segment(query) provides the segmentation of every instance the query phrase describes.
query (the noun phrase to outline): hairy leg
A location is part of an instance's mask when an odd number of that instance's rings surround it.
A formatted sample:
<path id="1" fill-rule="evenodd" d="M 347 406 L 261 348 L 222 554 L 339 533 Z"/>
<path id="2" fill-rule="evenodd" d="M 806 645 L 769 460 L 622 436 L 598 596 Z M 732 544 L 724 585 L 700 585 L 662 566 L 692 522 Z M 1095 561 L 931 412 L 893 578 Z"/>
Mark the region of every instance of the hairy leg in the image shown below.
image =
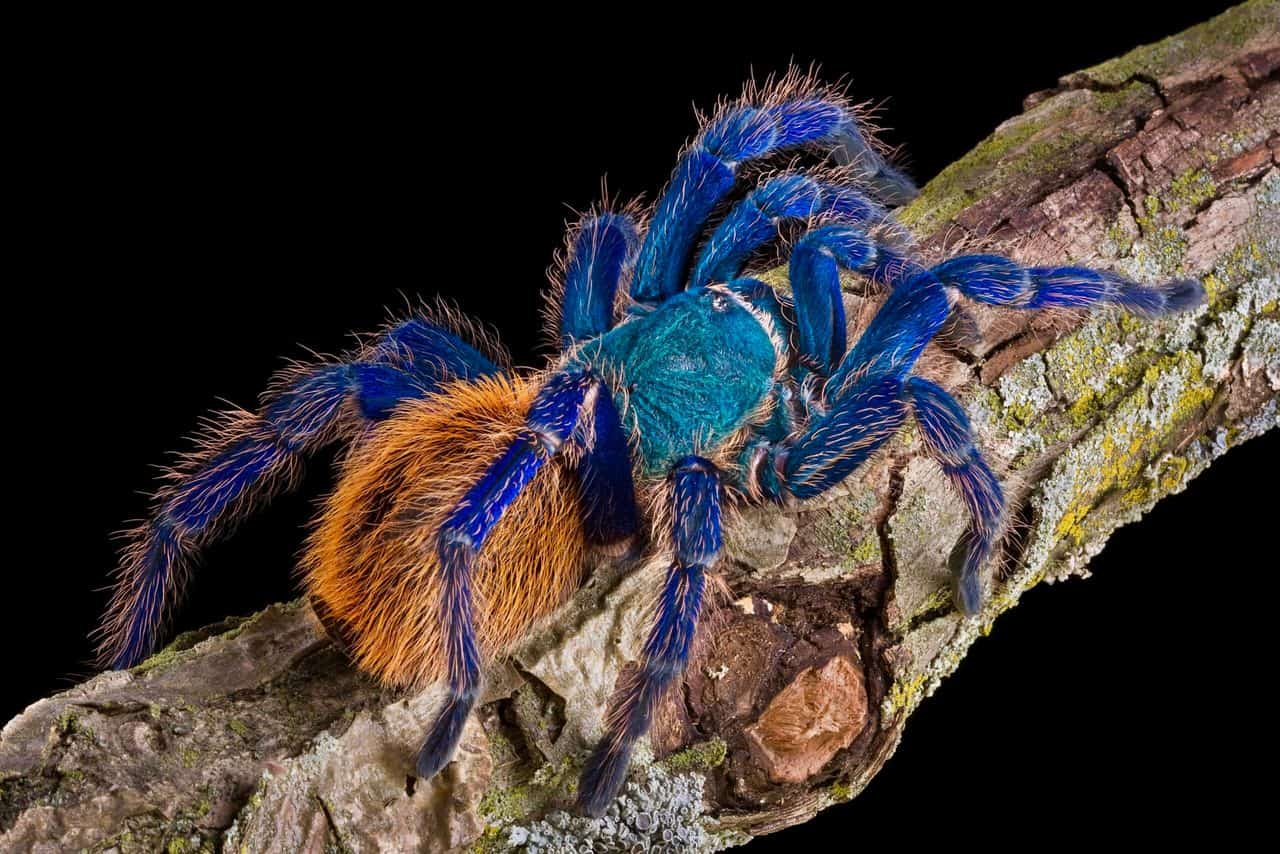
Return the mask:
<path id="1" fill-rule="evenodd" d="M 1144 285 L 1110 272 L 1078 267 L 1024 267 L 1007 258 L 995 255 L 966 255 L 953 258 L 931 268 L 931 272 L 946 285 L 954 287 L 970 299 L 990 304 L 1033 310 L 1051 307 L 1086 308 L 1101 303 L 1112 303 L 1138 314 L 1149 316 L 1194 308 L 1205 300 L 1203 285 L 1195 279 L 1176 280 L 1154 285 Z"/>
<path id="2" fill-rule="evenodd" d="M 597 748 L 584 769 L 579 788 L 579 805 L 588 815 L 601 815 L 620 790 L 635 742 L 648 730 L 654 709 L 685 667 L 701 606 L 706 572 L 716 564 L 722 545 L 719 485 L 718 473 L 712 463 L 699 457 L 686 457 L 675 466 L 672 502 L 675 553 L 638 669 L 627 677 L 609 714 L 605 739 Z"/>
<path id="3" fill-rule="evenodd" d="M 283 371 L 274 378 L 258 412 L 229 412 L 197 438 L 197 448 L 172 473 L 157 495 L 151 517 L 134 531 L 124 552 L 107 614 L 100 628 L 99 659 L 104 666 L 121 669 L 136 664 L 153 651 L 157 637 L 180 592 L 189 565 L 201 548 L 229 529 L 238 518 L 295 484 L 306 456 L 333 441 L 355 435 L 365 424 L 385 418 L 401 400 L 426 394 L 441 381 L 495 372 L 494 364 L 451 333 L 422 319 L 408 320 L 388 330 L 358 361 L 301 366 Z"/>
<path id="4" fill-rule="evenodd" d="M 628 438 L 613 399 L 607 389 L 602 388 L 596 397 L 591 422 L 591 441 L 585 445 L 578 467 L 583 516 L 589 540 L 598 545 L 620 545 L 625 549 L 625 542 L 636 533 L 639 523 Z"/>
<path id="5" fill-rule="evenodd" d="M 467 492 L 440 527 L 436 542 L 442 575 L 440 617 L 444 630 L 449 696 L 428 731 L 416 762 L 418 776 L 428 779 L 436 774 L 449 762 L 455 750 L 466 719 L 479 694 L 481 658 L 475 635 L 471 581 L 473 562 L 491 531 L 536 473 L 559 452 L 577 431 L 582 414 L 593 404 L 600 382 L 588 372 L 556 374 L 542 387 L 531 408 L 524 427 L 506 450 L 492 463 L 478 482 Z"/>
<path id="6" fill-rule="evenodd" d="M 770 179 L 738 202 L 703 245 L 688 286 L 698 289 L 714 282 L 727 282 L 738 276 L 751 253 L 777 237 L 780 224 L 787 220 L 804 220 L 817 216 L 862 225 L 883 221 L 888 215 L 887 211 L 855 189 L 816 180 L 805 175 L 791 174 Z"/>
<path id="7" fill-rule="evenodd" d="M 966 506 L 971 523 L 952 559 L 952 568 L 957 580 L 957 603 L 966 614 L 973 614 L 980 608 L 982 601 L 980 570 L 999 536 L 1004 513 L 1004 497 L 999 481 L 978 450 L 967 416 L 958 403 L 942 388 L 920 377 L 912 377 L 907 380 L 905 389 L 929 455 L 937 461 Z"/>
<path id="8" fill-rule="evenodd" d="M 634 265 L 639 245 L 638 230 L 633 220 L 625 214 L 605 212 L 588 215 L 571 231 L 564 269 L 560 313 L 561 348 L 567 348 L 578 342 L 603 334 L 612 327 L 615 298 L 620 283 Z"/>
<path id="9" fill-rule="evenodd" d="M 670 183 L 659 201 L 641 248 L 630 288 L 636 302 L 653 305 L 685 288 L 689 258 L 711 212 L 732 191 L 741 164 L 814 142 L 837 146 L 851 139 L 863 140 L 856 116 L 847 105 L 835 99 L 816 94 L 767 101 L 757 107 L 741 101 L 720 111 L 700 132 L 679 160 Z"/>

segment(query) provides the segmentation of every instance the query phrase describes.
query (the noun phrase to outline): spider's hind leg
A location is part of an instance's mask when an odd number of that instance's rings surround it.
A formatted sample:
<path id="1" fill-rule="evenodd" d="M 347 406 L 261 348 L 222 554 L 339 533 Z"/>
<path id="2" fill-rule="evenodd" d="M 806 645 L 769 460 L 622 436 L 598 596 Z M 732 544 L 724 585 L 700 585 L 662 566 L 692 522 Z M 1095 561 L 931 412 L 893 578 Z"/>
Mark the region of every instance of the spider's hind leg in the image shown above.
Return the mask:
<path id="1" fill-rule="evenodd" d="M 393 327 L 359 361 L 302 366 L 277 374 L 258 412 L 233 412 L 198 438 L 197 449 L 171 474 L 169 483 L 158 493 L 151 518 L 134 530 L 124 553 L 107 614 L 99 630 L 101 664 L 116 669 L 133 666 L 151 653 L 162 625 L 177 598 L 189 564 L 198 551 L 253 508 L 295 484 L 304 458 L 330 442 L 357 434 L 363 425 L 385 418 L 402 399 L 422 396 L 441 381 L 497 371 L 491 362 L 449 332 L 418 318 Z"/>

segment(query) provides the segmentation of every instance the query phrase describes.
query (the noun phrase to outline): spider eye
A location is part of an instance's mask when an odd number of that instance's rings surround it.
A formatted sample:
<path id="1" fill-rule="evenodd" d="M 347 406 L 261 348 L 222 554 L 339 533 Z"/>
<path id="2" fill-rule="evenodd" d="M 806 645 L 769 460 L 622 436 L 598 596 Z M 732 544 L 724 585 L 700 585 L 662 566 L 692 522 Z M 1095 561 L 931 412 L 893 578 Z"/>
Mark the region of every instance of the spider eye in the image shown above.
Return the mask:
<path id="1" fill-rule="evenodd" d="M 730 300 L 726 295 L 717 293 L 712 296 L 711 301 L 711 306 L 714 311 L 719 312 L 723 312 L 728 310 L 730 305 Z"/>

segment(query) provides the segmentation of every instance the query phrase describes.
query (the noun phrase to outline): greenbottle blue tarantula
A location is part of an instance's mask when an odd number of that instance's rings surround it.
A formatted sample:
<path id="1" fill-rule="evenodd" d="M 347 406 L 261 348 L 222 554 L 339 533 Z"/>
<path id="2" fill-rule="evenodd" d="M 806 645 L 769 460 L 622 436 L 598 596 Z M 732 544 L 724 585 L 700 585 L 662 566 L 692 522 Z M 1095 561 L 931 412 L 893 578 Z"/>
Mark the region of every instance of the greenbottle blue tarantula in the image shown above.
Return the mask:
<path id="1" fill-rule="evenodd" d="M 707 576 L 721 555 L 723 502 L 809 499 L 838 484 L 914 417 L 925 447 L 962 498 L 971 521 L 955 562 L 958 607 L 972 615 L 982 603 L 981 569 L 1000 532 L 1004 503 L 1000 483 L 976 447 L 964 410 L 941 388 L 911 371 L 960 298 L 1028 310 L 1113 303 L 1146 316 L 1185 309 L 1203 301 L 1203 287 L 1193 280 L 1143 286 L 1112 273 L 1074 267 L 1025 267 L 1004 257 L 973 253 L 926 267 L 890 229 L 889 208 L 910 198 L 914 187 L 869 144 L 856 113 L 838 93 L 791 79 L 720 107 L 681 155 L 670 183 L 644 227 L 630 211 L 590 213 L 570 231 L 559 297 L 559 352 L 541 373 L 519 374 L 445 317 L 423 314 L 394 324 L 345 360 L 293 367 L 275 379 L 257 412 L 233 411 L 207 432 L 159 491 L 151 518 L 135 530 L 121 565 L 101 648 L 104 664 L 128 668 L 150 653 L 194 553 L 263 499 L 294 483 L 300 460 L 324 444 L 344 438 L 352 445 L 303 558 L 305 584 L 317 611 L 363 669 L 387 683 L 415 689 L 445 679 L 449 698 L 431 725 L 416 762 L 419 775 L 428 779 L 448 764 L 479 693 L 482 667 L 579 586 L 586 548 L 620 544 L 645 531 L 671 562 L 638 667 L 624 676 L 602 741 L 586 766 L 579 791 L 582 810 L 599 815 L 619 790 L 632 750 L 664 693 L 682 674 L 697 623 Z M 849 343 L 839 278 L 844 270 L 887 292 L 882 308 L 855 341 Z M 781 228 L 791 231 L 788 294 L 750 276 L 749 262 L 779 238 Z M 759 165 L 804 152 L 834 156 L 843 169 L 764 171 Z"/>

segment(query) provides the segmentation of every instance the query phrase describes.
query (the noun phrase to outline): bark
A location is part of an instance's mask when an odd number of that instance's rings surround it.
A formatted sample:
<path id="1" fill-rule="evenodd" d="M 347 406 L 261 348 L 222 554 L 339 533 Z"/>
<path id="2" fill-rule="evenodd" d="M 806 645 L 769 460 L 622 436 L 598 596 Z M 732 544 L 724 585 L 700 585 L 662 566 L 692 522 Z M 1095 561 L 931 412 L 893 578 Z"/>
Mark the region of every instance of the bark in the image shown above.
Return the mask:
<path id="1" fill-rule="evenodd" d="M 0 745 L 0 848 L 7 850 L 481 850 L 624 850 L 639 844 L 708 851 L 804 821 L 826 806 L 855 796 L 893 754 L 907 719 L 997 618 L 1033 586 L 1083 574 L 1112 531 L 1184 485 L 1230 448 L 1276 426 L 1280 367 L 1280 3 L 1255 0 L 1177 36 L 1062 79 L 931 183 L 901 217 L 929 251 L 979 244 L 1033 263 L 1078 262 L 1121 270 L 1145 281 L 1183 274 L 1204 277 L 1211 301 L 1193 314 L 1148 323 L 1107 311 L 1090 317 L 1018 313 L 974 306 L 922 364 L 965 402 L 1008 488 L 1012 521 L 990 603 L 977 619 L 962 620 L 952 608 L 947 559 L 965 524 L 962 509 L 909 430 L 834 493 L 788 510 L 748 509 L 730 530 L 723 595 L 706 616 L 702 643 L 680 693 L 668 703 L 619 803 L 595 822 L 564 813 L 584 751 L 597 739 L 614 679 L 636 656 L 662 561 L 600 566 L 584 589 L 513 657 L 490 673 L 485 706 L 470 722 L 457 761 L 433 782 L 412 779 L 412 758 L 438 696 L 397 697 L 351 669 L 303 601 L 190 633 L 132 671 L 107 673 L 33 705 L 5 727 Z M 850 317 L 863 318 L 874 305 L 850 285 Z"/>

